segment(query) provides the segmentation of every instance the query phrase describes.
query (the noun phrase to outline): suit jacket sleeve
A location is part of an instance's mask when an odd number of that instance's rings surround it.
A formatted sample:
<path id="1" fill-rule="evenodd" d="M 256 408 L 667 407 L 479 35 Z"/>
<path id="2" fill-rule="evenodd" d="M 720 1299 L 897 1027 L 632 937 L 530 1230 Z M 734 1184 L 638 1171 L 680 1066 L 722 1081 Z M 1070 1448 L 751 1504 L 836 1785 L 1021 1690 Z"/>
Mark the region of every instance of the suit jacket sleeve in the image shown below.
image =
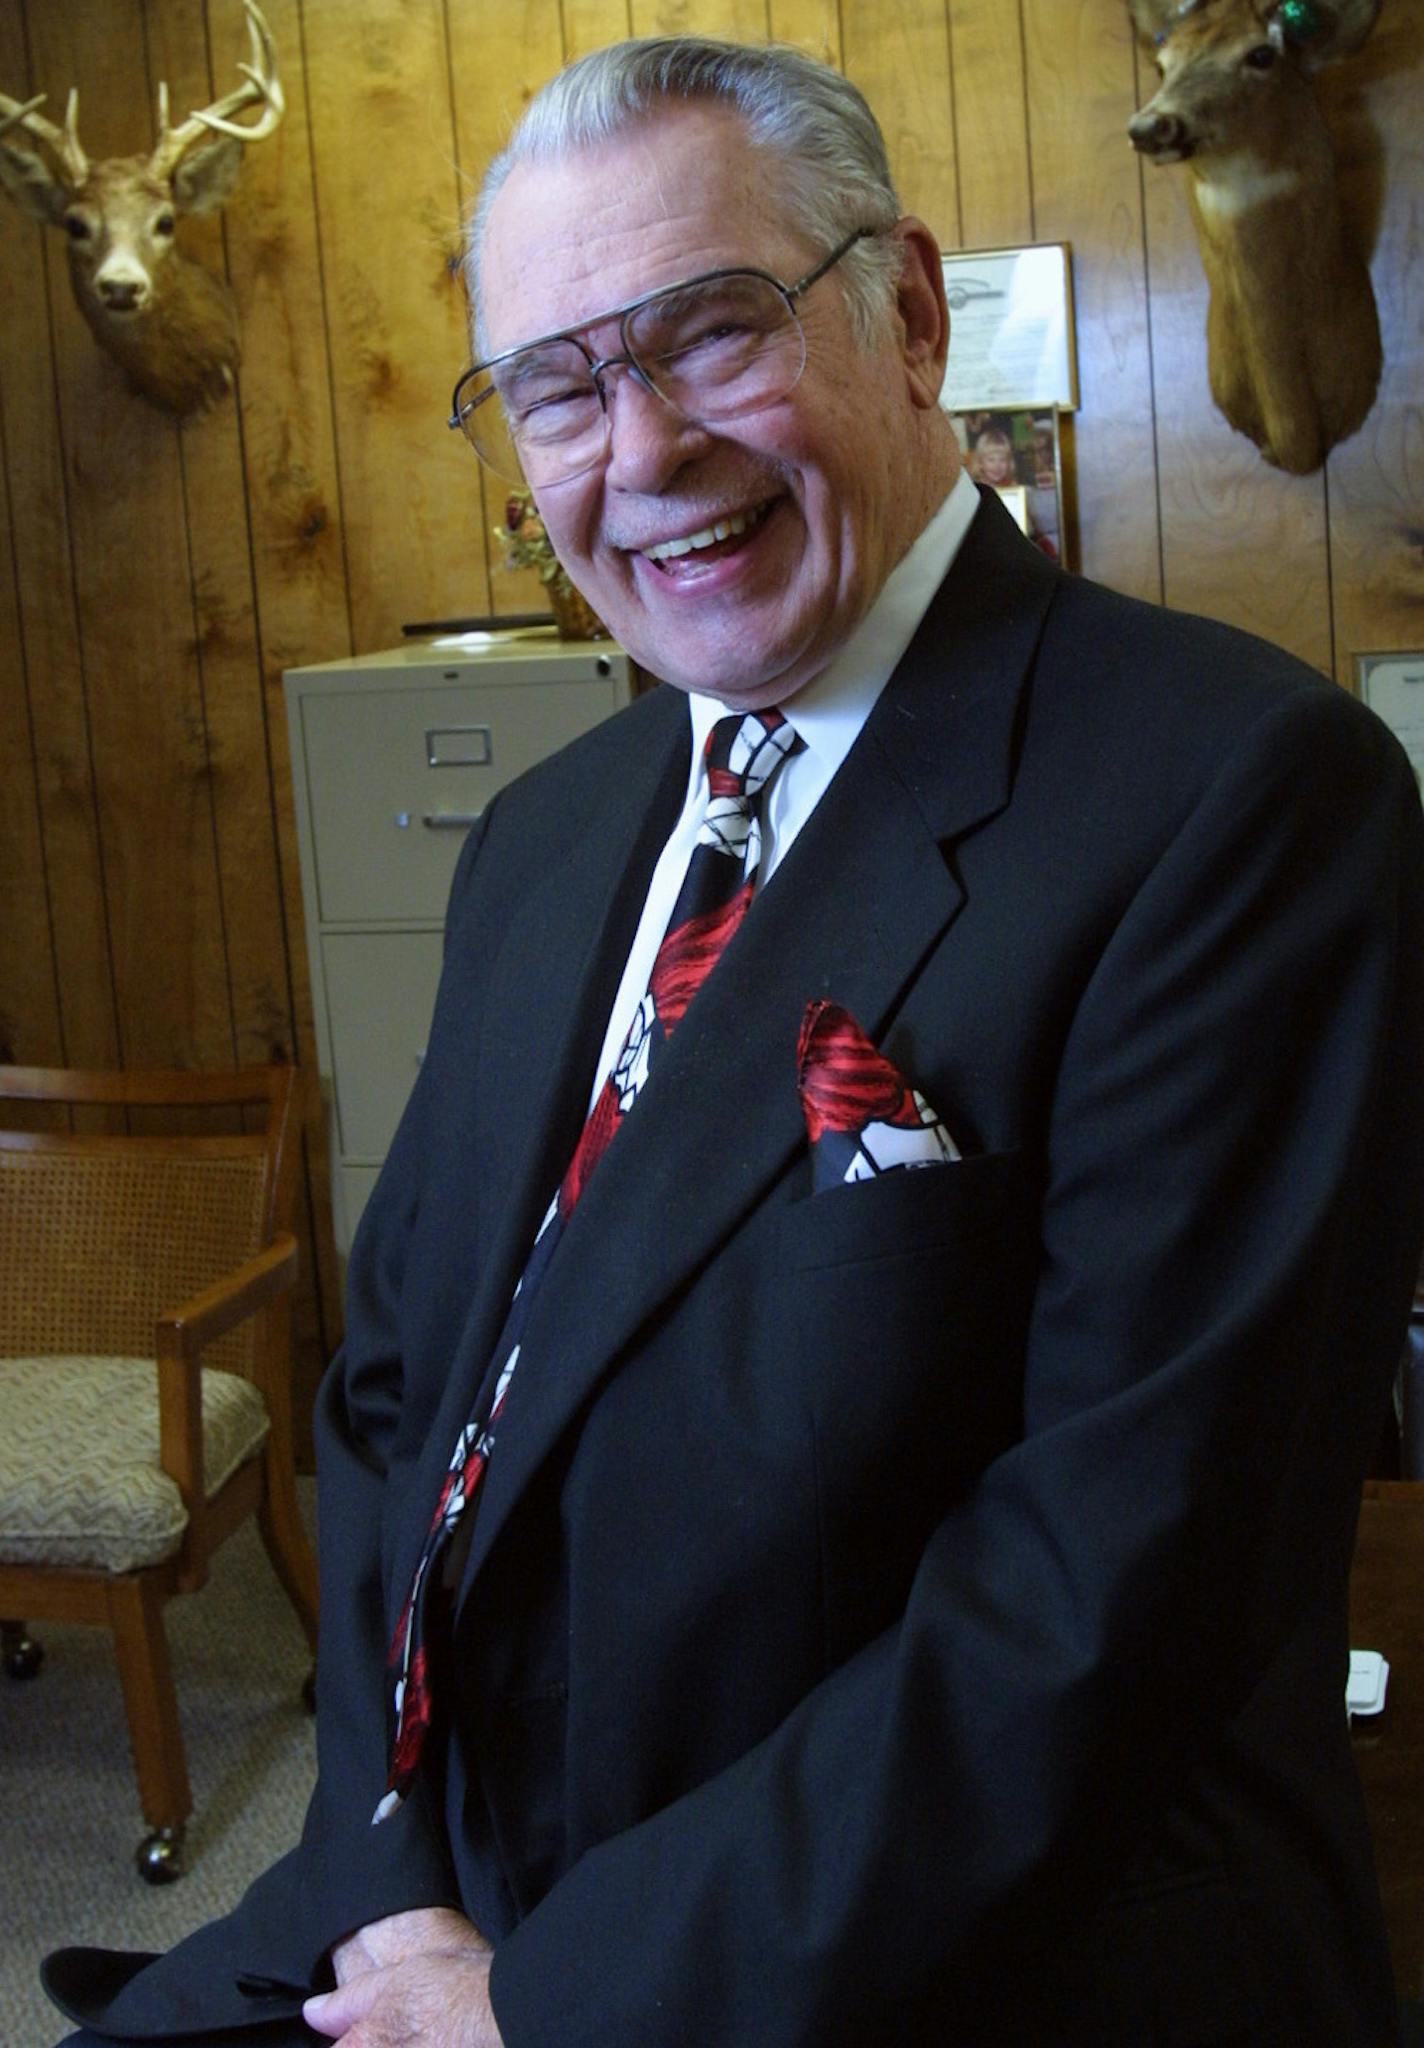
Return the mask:
<path id="1" fill-rule="evenodd" d="M 762 2044 L 791 2048 L 887 2038 L 883 2016 L 946 2011 L 1058 1915 L 1103 1892 L 1140 1811 L 1209 1746 L 1258 1687 L 1322 1585 L 1342 1589 L 1359 1484 L 1408 1300 L 1420 1225 L 1421 829 L 1413 780 L 1388 735 L 1337 692 L 1305 689 L 1273 704 L 1226 760 L 1123 909 L 1084 981 L 1056 1077 L 1045 1145 L 1040 1271 L 1025 1342 L 1023 1436 L 950 1512 L 925 1550 L 903 1618 L 820 1684 L 770 1737 L 708 1783 L 586 1854 L 496 1951 L 492 1999 L 509 2048 Z"/>
<path id="2" fill-rule="evenodd" d="M 313 1972 L 332 1943 L 375 1918 L 416 1907 L 461 1904 L 440 1813 L 431 1809 L 423 1775 L 394 1816 L 373 1827 L 372 1813 L 385 1788 L 389 1734 L 385 1671 L 391 1613 L 399 1606 L 382 1540 L 391 1527 L 388 1475 L 402 1409 L 403 1373 L 400 1315 L 407 1249 L 418 1200 L 419 1164 L 430 1145 L 431 1092 L 418 1079 L 383 1173 L 358 1229 L 349 1266 L 346 1340 L 322 1383 L 316 1417 L 322 1606 L 318 1675 L 318 1781 L 303 1836 L 301 1905 L 298 1940 Z M 459 902 L 494 805 L 466 839 L 452 889 L 452 902 Z"/>
<path id="3" fill-rule="evenodd" d="M 388 1473 L 401 1413 L 403 1376 L 400 1307 L 418 1177 L 415 1169 L 428 1143 L 429 1090 L 419 1080 L 351 1249 L 346 1342 L 323 1379 L 316 1411 L 321 1616 L 317 1676 L 318 1777 L 298 1846 L 257 1879 L 231 1914 L 209 1923 L 157 1958 L 89 1949 L 60 1950 L 45 1965 L 45 1982 L 53 2000 L 74 2019 L 125 2038 L 200 2034 L 291 2017 L 304 1995 L 332 1981 L 327 1956 L 333 1944 L 371 1920 L 413 1907 L 461 1904 L 442 1822 L 422 1784 L 391 1821 L 371 1826 L 387 1771 L 386 1667 Z M 451 899 L 457 901 L 493 805 L 463 847 Z"/>

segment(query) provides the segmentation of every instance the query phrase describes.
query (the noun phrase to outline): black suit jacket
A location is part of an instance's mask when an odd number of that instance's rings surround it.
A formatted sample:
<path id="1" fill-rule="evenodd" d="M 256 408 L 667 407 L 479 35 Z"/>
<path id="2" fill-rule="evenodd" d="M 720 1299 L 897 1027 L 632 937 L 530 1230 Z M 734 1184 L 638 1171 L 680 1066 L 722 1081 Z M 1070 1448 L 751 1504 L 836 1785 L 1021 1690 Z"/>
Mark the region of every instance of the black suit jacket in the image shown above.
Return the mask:
<path id="1" fill-rule="evenodd" d="M 538 1219 L 578 1134 L 609 1002 L 687 770 L 687 713 L 670 690 L 646 698 L 500 795 L 468 842 L 452 893 L 445 973 L 424 1069 L 352 1255 L 347 1346 L 322 1389 L 320 1781 L 301 1847 L 223 1921 L 115 1991 L 114 1963 L 72 1951 L 51 1966 L 69 2008 L 125 2037 L 252 2022 L 290 2008 L 332 1940 L 376 1914 L 457 1902 L 497 1941 L 492 1996 L 509 2048 L 834 2048 L 834 2043 L 1375 2045 L 1392 2039 L 1390 1976 L 1344 1712 L 1346 1583 L 1360 1481 L 1396 1361 L 1421 1233 L 1420 817 L 1413 779 L 1390 735 L 1349 696 L 1243 635 L 1127 601 L 1049 566 L 989 501 L 859 741 L 675 1037 L 577 1210 L 532 1310 L 457 1602 L 447 1769 L 375 1830 L 387 1740 L 382 1661 L 452 1441 L 469 1408 Z M 822 994 L 844 1004 L 944 1116 L 964 1161 L 813 1196 L 793 1057 L 804 1005 Z"/>

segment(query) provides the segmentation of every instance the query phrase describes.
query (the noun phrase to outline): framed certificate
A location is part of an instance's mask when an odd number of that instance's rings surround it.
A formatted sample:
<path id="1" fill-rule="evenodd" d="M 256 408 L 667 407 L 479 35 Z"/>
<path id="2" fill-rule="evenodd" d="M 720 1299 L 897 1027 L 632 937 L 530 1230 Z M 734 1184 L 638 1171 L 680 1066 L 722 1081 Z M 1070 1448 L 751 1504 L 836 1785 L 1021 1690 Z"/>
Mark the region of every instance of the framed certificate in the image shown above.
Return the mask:
<path id="1" fill-rule="evenodd" d="M 1070 249 L 1067 243 L 1045 243 L 1018 248 L 958 251 L 943 256 L 943 271 L 951 325 L 949 357 L 941 403 L 952 413 L 984 408 L 1054 408 L 1073 410 L 1079 405 Z"/>
<path id="2" fill-rule="evenodd" d="M 1392 729 L 1408 755 L 1423 788 L 1424 784 L 1424 651 L 1358 652 L 1355 657 L 1357 693 Z"/>

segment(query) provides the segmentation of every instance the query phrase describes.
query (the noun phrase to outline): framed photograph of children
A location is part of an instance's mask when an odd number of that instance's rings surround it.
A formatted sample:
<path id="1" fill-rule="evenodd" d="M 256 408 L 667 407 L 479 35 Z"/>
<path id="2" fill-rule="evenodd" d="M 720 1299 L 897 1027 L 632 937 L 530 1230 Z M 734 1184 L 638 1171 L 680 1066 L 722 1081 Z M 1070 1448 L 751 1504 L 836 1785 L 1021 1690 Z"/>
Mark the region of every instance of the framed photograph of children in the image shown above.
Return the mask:
<path id="1" fill-rule="evenodd" d="M 967 469 L 975 481 L 997 490 L 1034 544 L 1053 560 L 1064 560 L 1061 453 L 1058 410 L 1050 408 L 979 409 L 950 413 Z"/>
<path id="2" fill-rule="evenodd" d="M 1070 248 L 1067 243 L 1045 243 L 1018 248 L 958 251 L 942 256 L 951 332 L 943 401 L 946 409 L 1050 407 L 1073 411 L 1079 403 Z"/>
<path id="3" fill-rule="evenodd" d="M 1356 653 L 1355 658 L 1357 694 L 1389 725 L 1404 748 L 1424 788 L 1424 650 Z"/>

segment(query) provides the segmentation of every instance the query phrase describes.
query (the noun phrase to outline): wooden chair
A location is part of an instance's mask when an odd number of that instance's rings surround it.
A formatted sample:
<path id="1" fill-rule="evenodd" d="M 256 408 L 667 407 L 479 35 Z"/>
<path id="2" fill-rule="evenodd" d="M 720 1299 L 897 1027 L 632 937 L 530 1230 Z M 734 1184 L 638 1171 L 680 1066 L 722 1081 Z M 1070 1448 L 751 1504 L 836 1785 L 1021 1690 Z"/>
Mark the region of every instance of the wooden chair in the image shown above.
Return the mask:
<path id="1" fill-rule="evenodd" d="M 184 1826 L 192 1804 L 162 1611 L 167 1598 L 202 1587 L 213 1549 L 254 1510 L 272 1564 L 314 1645 L 317 1609 L 316 1571 L 295 1495 L 290 1404 L 290 1300 L 298 1253 L 290 1231 L 298 1143 L 292 1069 L 278 1066 L 224 1074 L 83 1072 L 0 1066 L 0 1341 L 0 1605 L 10 1674 L 30 1675 L 40 1658 L 18 1617 L 101 1624 L 113 1630 L 144 1819 L 150 1830 L 136 1852 L 140 1873 L 154 1883 L 182 1875 Z"/>

